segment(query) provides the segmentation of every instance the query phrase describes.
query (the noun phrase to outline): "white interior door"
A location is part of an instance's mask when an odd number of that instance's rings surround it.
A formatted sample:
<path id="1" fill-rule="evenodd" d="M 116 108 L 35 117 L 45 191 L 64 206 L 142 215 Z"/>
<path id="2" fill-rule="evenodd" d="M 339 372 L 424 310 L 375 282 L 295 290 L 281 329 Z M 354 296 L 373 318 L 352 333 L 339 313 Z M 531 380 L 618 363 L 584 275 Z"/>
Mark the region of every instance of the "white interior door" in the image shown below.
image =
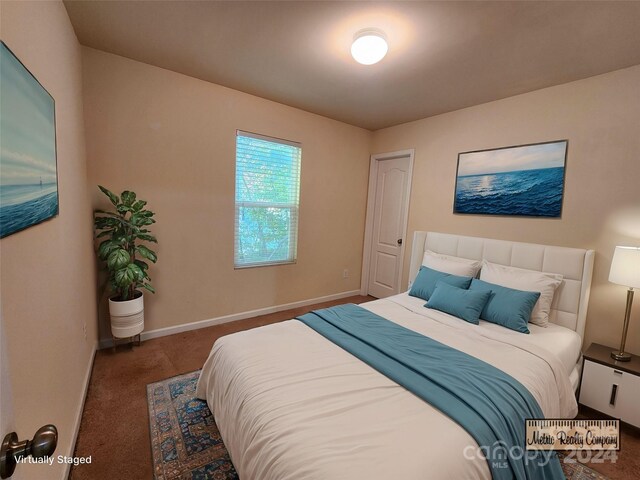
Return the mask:
<path id="1" fill-rule="evenodd" d="M 404 249 L 413 153 L 412 151 L 389 157 L 373 156 L 372 168 L 375 164 L 375 196 L 373 200 L 373 219 L 370 236 L 371 240 L 369 267 L 368 294 L 378 298 L 382 298 L 399 293 Z"/>

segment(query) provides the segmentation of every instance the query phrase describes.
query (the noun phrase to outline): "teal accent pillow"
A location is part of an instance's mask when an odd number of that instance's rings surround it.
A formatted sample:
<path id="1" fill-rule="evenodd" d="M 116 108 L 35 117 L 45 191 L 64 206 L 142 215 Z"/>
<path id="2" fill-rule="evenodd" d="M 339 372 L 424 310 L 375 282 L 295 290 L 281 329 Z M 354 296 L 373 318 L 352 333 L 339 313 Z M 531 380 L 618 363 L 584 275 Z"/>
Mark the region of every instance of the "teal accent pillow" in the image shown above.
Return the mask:
<path id="1" fill-rule="evenodd" d="M 480 315 L 491 295 L 491 291 L 472 291 L 456 287 L 440 281 L 438 282 L 434 291 L 429 300 L 425 305 L 426 307 L 438 310 L 453 315 L 470 323 L 478 325 Z"/>
<path id="2" fill-rule="evenodd" d="M 428 300 L 433 293 L 439 281 L 465 290 L 469 288 L 472 278 L 464 276 L 459 276 L 434 270 L 425 266 L 421 266 L 417 276 L 409 292 L 409 295 L 423 299 Z"/>
<path id="3" fill-rule="evenodd" d="M 500 325 L 515 331 L 528 334 L 530 332 L 527 326 L 533 309 L 540 296 L 540 292 L 533 292 L 518 290 L 497 285 L 477 279 L 473 279 L 470 287 L 470 291 L 488 291 L 492 293 L 480 316 L 481 319 Z"/>

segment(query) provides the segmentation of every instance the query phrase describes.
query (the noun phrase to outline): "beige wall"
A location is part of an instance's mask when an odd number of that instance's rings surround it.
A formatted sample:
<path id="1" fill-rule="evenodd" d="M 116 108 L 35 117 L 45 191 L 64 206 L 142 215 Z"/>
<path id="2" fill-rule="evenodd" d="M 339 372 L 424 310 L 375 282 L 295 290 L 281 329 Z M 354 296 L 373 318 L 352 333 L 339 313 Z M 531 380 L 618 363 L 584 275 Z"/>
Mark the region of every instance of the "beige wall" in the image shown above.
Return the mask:
<path id="1" fill-rule="evenodd" d="M 81 89 L 81 51 L 63 5 L 59 2 L 17 2 L 1 1 L 0 6 L 2 39 L 54 97 L 56 109 L 57 153 L 60 211 L 58 217 L 0 240 L 2 319 L 7 353 L 9 380 L 13 398 L 13 424 L 21 439 L 30 438 L 41 425 L 54 423 L 60 432 L 57 454 L 69 455 L 78 413 L 83 404 L 84 384 L 97 338 L 94 281 L 95 274 L 92 238 L 92 216 L 86 184 L 85 147 Z M 19 478 L 63 478 L 64 465 L 23 465 L 18 467 Z M 83 331 L 84 324 L 87 329 L 86 339 Z"/>
<path id="2" fill-rule="evenodd" d="M 92 49 L 83 47 L 84 99 L 90 187 L 96 207 L 102 201 L 96 183 L 120 192 L 130 188 L 149 202 L 148 207 L 156 212 L 157 223 L 152 227 L 159 240 L 157 250 L 159 262 L 149 271 L 158 294 L 146 296 L 146 331 L 266 307 L 359 289 L 361 265 L 371 132 L 217 85 Z M 234 230 L 235 134 L 237 129 L 298 141 L 303 143 L 301 182 L 298 264 L 234 270 L 233 257 Z M 341 278 L 345 267 L 351 273 L 348 279 Z M 109 335 L 103 324 L 102 336 Z"/>
<path id="3" fill-rule="evenodd" d="M 377 153 L 407 148 L 416 149 L 409 217 L 409 231 L 428 230 L 530 242 L 596 249 L 596 258 L 592 292 L 586 329 L 585 348 L 592 342 L 616 346 L 621 336 L 625 299 L 625 288 L 607 282 L 610 263 L 615 245 L 640 245 L 640 65 L 606 74 L 381 130 L 374 132 L 372 151 Z M 569 139 L 563 214 L 561 219 L 522 218 L 453 215 L 452 210 L 458 152 L 552 140 Z M 640 301 L 635 301 L 627 345 L 630 351 L 640 354 Z M 409 256 L 405 263 L 405 286 L 407 281 Z"/>

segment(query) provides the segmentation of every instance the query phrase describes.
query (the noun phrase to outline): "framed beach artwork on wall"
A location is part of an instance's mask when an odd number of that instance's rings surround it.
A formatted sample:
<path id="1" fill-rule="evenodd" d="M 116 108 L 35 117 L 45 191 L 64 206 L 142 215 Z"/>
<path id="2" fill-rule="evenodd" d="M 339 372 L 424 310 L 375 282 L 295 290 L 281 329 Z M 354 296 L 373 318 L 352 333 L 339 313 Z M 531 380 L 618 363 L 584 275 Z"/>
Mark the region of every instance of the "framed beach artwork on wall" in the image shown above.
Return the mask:
<path id="1" fill-rule="evenodd" d="M 0 239 L 56 216 L 59 209 L 57 177 L 56 138 L 55 121 L 55 103 L 52 97 L 4 43 L 0 42 L 0 131 Z"/>
<path id="2" fill-rule="evenodd" d="M 463 214 L 505 215 L 547 217 L 561 217 L 564 189 L 565 168 L 568 144 L 566 140 L 459 153 L 458 158 L 454 204 L 454 213 Z"/>

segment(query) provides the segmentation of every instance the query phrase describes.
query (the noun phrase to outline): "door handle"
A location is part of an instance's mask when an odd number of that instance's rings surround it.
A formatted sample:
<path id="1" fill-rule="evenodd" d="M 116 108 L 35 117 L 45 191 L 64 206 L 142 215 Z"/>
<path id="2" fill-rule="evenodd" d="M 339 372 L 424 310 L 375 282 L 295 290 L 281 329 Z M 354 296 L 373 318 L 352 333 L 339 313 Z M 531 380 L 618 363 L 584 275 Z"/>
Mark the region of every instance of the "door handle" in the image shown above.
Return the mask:
<path id="1" fill-rule="evenodd" d="M 398 245 L 401 246 L 403 241 L 401 240 L 403 239 L 398 239 L 397 242 Z"/>
<path id="2" fill-rule="evenodd" d="M 5 436 L 0 449 L 0 479 L 6 479 L 12 476 L 17 464 L 17 460 L 30 456 L 37 458 L 49 457 L 53 454 L 57 445 L 58 433 L 55 425 L 45 425 L 36 432 L 32 440 L 19 441 L 16 432 L 11 432 Z"/>
<path id="3" fill-rule="evenodd" d="M 612 387 L 610 399 L 610 404 L 611 406 L 615 406 L 617 395 L 618 386 L 617 384 L 613 384 Z"/>

